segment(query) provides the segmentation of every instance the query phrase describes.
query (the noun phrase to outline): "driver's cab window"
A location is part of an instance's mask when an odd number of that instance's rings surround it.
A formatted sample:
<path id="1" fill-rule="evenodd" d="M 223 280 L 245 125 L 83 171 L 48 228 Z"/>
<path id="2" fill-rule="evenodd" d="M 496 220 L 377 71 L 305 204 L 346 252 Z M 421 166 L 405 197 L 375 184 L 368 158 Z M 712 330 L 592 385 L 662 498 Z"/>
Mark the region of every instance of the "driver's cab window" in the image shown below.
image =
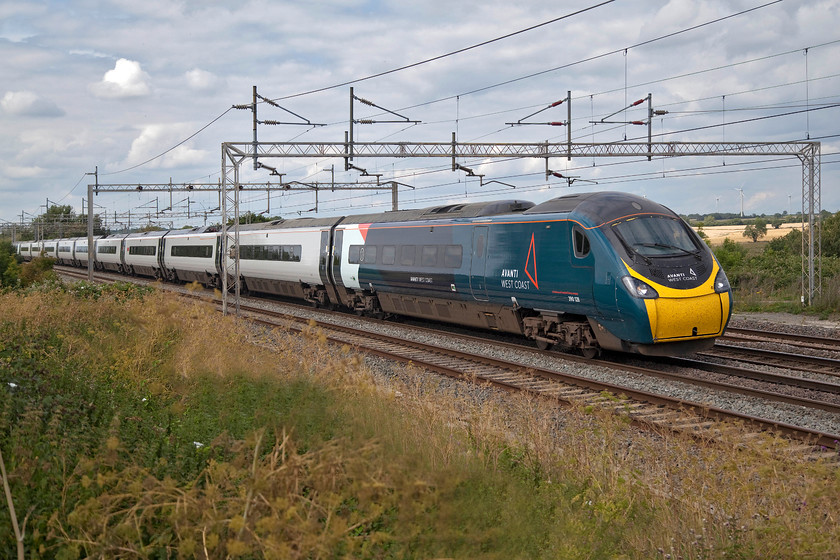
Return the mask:
<path id="1" fill-rule="evenodd" d="M 577 225 L 573 227 L 573 242 L 574 254 L 576 258 L 582 259 L 588 256 L 590 252 L 590 244 L 588 238 L 582 228 Z"/>

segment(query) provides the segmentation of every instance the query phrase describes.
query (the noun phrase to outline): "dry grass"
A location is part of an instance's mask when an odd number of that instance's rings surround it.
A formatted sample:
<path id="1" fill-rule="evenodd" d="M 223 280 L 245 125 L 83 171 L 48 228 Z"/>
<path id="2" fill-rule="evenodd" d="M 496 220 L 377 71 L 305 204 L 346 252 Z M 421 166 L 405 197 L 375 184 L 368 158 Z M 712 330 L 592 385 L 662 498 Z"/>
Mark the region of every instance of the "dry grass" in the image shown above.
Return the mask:
<path id="1" fill-rule="evenodd" d="M 392 397 L 406 423 L 393 432 L 393 452 L 410 454 L 422 448 L 425 463 L 431 469 L 452 468 L 478 456 L 487 471 L 498 471 L 513 452 L 519 465 L 540 484 L 575 489 L 568 506 L 575 512 L 621 528 L 628 558 L 672 557 L 677 558 L 800 558 L 811 554 L 840 556 L 840 474 L 836 463 L 800 457 L 787 440 L 769 435 L 747 440 L 733 434 L 730 441 L 700 443 L 690 437 L 666 433 L 652 435 L 638 432 L 621 416 L 597 413 L 583 407 L 560 410 L 549 404 L 524 396 L 507 396 L 478 401 L 435 389 L 434 380 L 411 369 L 377 389 Z M 370 420 L 380 426 L 393 421 L 394 411 L 390 405 Z M 356 372 L 359 386 L 367 385 L 371 376 L 362 370 Z M 561 522 L 556 528 L 558 535 L 569 531 Z M 330 354 L 325 346 L 317 352 L 320 356 Z M 643 526 L 636 524 L 641 515 L 646 520 Z M 549 538 L 549 547 L 560 546 Z M 363 413 L 371 414 L 370 404 Z"/>
<path id="2" fill-rule="evenodd" d="M 772 437 L 705 445 L 680 435 L 639 433 L 624 418 L 579 407 L 561 409 L 536 399 L 439 385 L 437 378 L 410 367 L 395 366 L 387 376 L 348 349 L 328 345 L 323 334 L 311 326 L 303 335 L 251 328 L 233 319 L 221 317 L 201 303 L 184 303 L 162 293 L 124 302 L 80 302 L 67 294 L 3 297 L 3 317 L 36 338 L 63 337 L 58 344 L 40 345 L 44 352 L 71 350 L 117 385 L 124 383 L 150 398 L 152 407 L 115 416 L 86 456 L 46 464 L 43 476 L 64 473 L 51 496 L 59 498 L 39 537 L 43 552 L 30 540 L 28 550 L 34 557 L 133 556 L 312 558 L 468 557 L 473 558 L 791 558 L 840 556 L 840 475 L 835 464 L 808 461 L 786 452 L 785 442 Z M 55 437 L 70 437 L 47 411 L 31 410 L 27 420 L 0 415 L 0 441 L 21 511 L 29 508 L 43 460 L 24 447 L 43 428 L 49 449 L 60 449 Z M 137 439 L 135 426 L 149 425 L 149 445 L 178 450 L 143 463 L 145 440 Z M 172 432 L 162 441 L 155 431 L 168 420 Z"/>

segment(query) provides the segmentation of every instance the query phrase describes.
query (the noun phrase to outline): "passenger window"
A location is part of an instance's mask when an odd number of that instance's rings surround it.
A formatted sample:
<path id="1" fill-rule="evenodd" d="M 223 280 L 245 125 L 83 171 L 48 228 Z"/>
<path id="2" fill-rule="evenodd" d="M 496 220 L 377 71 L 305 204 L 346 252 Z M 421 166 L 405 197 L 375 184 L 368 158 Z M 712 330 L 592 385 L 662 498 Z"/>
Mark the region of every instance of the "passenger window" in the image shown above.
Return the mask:
<path id="1" fill-rule="evenodd" d="M 400 248 L 401 255 L 400 256 L 400 264 L 403 266 L 414 266 L 415 260 L 416 246 L 412 245 L 405 245 Z"/>
<path id="2" fill-rule="evenodd" d="M 585 232 L 576 225 L 573 229 L 573 240 L 575 257 L 580 258 L 584 258 L 590 254 L 590 244 Z"/>
<path id="3" fill-rule="evenodd" d="M 433 267 L 437 266 L 438 247 L 433 245 L 427 245 L 422 247 L 422 251 L 421 264 L 424 267 Z"/>
<path id="4" fill-rule="evenodd" d="M 362 261 L 360 260 L 362 245 L 350 245 L 348 252 L 348 264 L 358 264 Z"/>
<path id="5" fill-rule="evenodd" d="M 387 246 L 383 246 L 381 256 L 383 265 L 393 265 L 395 262 L 396 250 L 395 246 Z"/>
<path id="6" fill-rule="evenodd" d="M 377 255 L 377 246 L 363 246 L 361 249 L 361 262 L 368 264 L 375 264 Z"/>
<path id="7" fill-rule="evenodd" d="M 444 266 L 448 268 L 460 268 L 462 261 L 462 247 L 459 245 L 448 245 L 445 247 L 444 262 Z"/>

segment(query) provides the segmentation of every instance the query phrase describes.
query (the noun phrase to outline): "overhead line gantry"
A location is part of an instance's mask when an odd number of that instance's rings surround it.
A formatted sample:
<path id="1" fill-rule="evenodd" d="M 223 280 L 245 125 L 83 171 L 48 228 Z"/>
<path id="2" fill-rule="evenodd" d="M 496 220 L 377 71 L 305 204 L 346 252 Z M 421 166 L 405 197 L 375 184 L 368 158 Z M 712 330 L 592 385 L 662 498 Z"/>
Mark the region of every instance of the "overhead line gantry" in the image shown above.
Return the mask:
<path id="1" fill-rule="evenodd" d="M 342 158 L 346 169 L 351 169 L 354 158 L 451 158 L 453 172 L 459 169 L 458 158 L 545 158 L 547 177 L 550 173 L 548 161 L 552 158 L 593 158 L 738 156 L 796 156 L 802 164 L 802 215 L 807 217 L 807 233 L 803 221 L 802 274 L 802 302 L 810 305 L 821 290 L 821 243 L 817 224 L 820 214 L 820 142 L 636 142 L 584 143 L 568 141 L 559 143 L 459 143 L 454 132 L 449 142 L 356 142 L 346 133 L 344 142 L 226 142 L 222 144 L 222 191 L 221 203 L 224 228 L 223 242 L 225 249 L 230 246 L 238 249 L 239 229 L 239 169 L 243 161 L 291 158 Z M 234 277 L 237 311 L 240 291 L 238 255 L 234 254 Z M 227 311 L 227 274 L 223 274 L 223 309 Z M 233 232 L 226 226 L 231 209 L 234 213 Z"/>

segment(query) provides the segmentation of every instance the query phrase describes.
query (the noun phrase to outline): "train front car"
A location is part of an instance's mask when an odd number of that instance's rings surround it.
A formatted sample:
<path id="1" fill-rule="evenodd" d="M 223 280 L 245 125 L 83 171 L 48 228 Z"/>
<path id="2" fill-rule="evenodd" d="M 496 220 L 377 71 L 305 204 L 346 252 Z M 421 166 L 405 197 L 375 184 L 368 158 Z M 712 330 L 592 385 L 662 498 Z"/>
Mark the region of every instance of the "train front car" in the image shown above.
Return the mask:
<path id="1" fill-rule="evenodd" d="M 651 355 L 683 355 L 712 347 L 715 338 L 722 335 L 731 316 L 732 303 L 730 286 L 724 272 L 708 247 L 686 223 L 668 208 L 644 198 L 622 193 L 594 193 L 582 197 L 569 216 L 586 237 L 593 252 L 605 252 L 602 256 L 596 255 L 592 286 L 595 309 L 589 320 L 601 348 Z"/>

